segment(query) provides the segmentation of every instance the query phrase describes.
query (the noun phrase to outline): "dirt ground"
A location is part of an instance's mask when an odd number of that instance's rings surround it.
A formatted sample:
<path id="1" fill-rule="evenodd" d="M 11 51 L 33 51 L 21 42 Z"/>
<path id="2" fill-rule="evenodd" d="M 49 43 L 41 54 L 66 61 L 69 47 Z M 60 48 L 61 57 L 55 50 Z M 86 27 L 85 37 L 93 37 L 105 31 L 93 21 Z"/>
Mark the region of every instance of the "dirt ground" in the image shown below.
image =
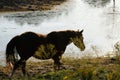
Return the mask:
<path id="1" fill-rule="evenodd" d="M 53 64 L 53 60 L 41 60 L 31 59 L 27 61 L 26 69 L 28 73 L 28 75 L 27 79 L 24 79 L 21 69 L 17 69 L 13 77 L 13 80 L 57 80 L 87 80 L 118 80 L 120 79 L 120 58 L 101 57 L 97 57 L 99 58 L 92 58 L 88 59 L 84 58 L 80 59 L 68 58 L 64 58 L 61 60 L 63 64 L 59 71 L 54 71 Z M 5 67 L 0 66 L 0 80 L 9 80 L 9 76 L 12 70 L 8 67 L 5 66 Z M 88 78 L 91 76 L 91 79 Z M 58 78 L 59 76 L 59 79 Z M 84 78 L 86 79 L 83 79 Z"/>
<path id="2" fill-rule="evenodd" d="M 49 72 L 54 72 L 54 70 L 53 65 L 54 67 L 53 62 L 52 60 L 47 60 L 43 61 L 45 60 L 40 61 L 36 61 L 35 63 L 34 59 L 32 62 L 31 60 L 27 62 L 26 69 L 28 74 L 30 78 L 32 78 L 36 76 L 37 73 L 37 75 L 41 74 L 39 75 L 45 74 Z M 0 66 L 0 80 L 8 80 L 9 78 L 9 76 L 12 70 L 8 67 L 5 66 L 5 67 Z M 19 69 L 17 69 L 13 77 L 13 78 L 17 80 L 20 79 L 22 79 L 20 78 L 24 76 L 23 75 L 20 67 Z M 71 69 L 74 68 L 69 65 L 62 65 L 61 70 L 67 69 Z"/>

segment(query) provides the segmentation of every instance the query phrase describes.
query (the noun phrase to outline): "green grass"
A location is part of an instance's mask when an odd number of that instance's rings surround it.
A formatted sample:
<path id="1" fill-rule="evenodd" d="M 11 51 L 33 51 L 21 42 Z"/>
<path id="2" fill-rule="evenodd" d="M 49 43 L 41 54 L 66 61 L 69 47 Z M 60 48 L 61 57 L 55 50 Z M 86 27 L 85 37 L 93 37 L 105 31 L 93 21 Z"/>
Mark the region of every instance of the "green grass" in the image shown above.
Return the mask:
<path id="1" fill-rule="evenodd" d="M 116 59 L 114 60 L 110 59 L 112 58 L 106 57 L 103 57 L 99 58 L 94 58 L 88 59 L 84 58 L 80 59 L 68 58 L 63 58 L 62 61 L 64 63 L 63 67 L 65 67 L 58 71 L 53 71 L 53 62 L 50 60 L 43 61 L 38 62 L 34 62 L 28 61 L 27 66 L 27 70 L 29 74 L 30 74 L 29 79 L 34 80 L 120 80 L 120 61 Z M 0 80 L 8 80 L 8 79 L 7 75 L 9 71 L 6 71 L 7 68 L 2 68 L 1 66 L 0 71 Z M 14 80 L 23 80 L 22 76 L 20 71 L 18 70 L 14 76 Z M 6 73 L 6 78 L 5 76 Z M 23 79 L 26 80 L 28 79 Z"/>
<path id="2" fill-rule="evenodd" d="M 84 60 L 78 59 L 71 60 L 69 59 L 63 59 L 63 63 L 64 62 L 68 65 L 70 65 L 69 68 L 65 69 L 67 70 L 62 70 L 55 72 L 49 72 L 45 74 L 41 75 L 39 75 L 39 74 L 34 77 L 33 79 L 44 80 L 120 80 L 120 64 L 115 62 L 111 62 L 111 60 L 109 59 L 104 58 L 104 59 L 102 58 L 98 59 L 100 58 L 97 58 L 93 59 L 86 60 L 82 59 Z"/>

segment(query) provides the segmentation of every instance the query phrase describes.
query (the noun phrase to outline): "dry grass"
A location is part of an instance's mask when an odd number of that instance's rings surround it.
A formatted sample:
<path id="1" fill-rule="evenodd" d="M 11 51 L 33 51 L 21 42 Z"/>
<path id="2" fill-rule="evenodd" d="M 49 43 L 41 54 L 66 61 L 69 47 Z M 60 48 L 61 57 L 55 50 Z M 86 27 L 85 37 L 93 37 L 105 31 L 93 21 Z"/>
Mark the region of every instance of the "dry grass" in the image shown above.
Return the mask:
<path id="1" fill-rule="evenodd" d="M 53 62 L 52 60 L 40 61 L 34 62 L 36 61 L 32 62 L 34 61 L 28 61 L 27 64 L 27 70 L 29 74 L 29 79 L 34 80 L 38 80 L 36 79 L 41 80 L 119 80 L 120 78 L 120 61 L 116 59 L 105 57 L 99 57 L 101 58 L 83 59 L 84 58 L 80 59 L 68 58 L 63 58 L 62 61 L 64 64 L 60 71 L 54 72 L 53 67 Z M 8 74 L 9 74 L 11 70 L 6 67 L 0 67 L 0 80 L 7 80 L 8 78 Z M 13 78 L 16 80 L 20 79 L 20 80 L 24 79 L 21 77 L 23 77 L 21 71 L 22 70 L 17 70 L 16 73 Z"/>

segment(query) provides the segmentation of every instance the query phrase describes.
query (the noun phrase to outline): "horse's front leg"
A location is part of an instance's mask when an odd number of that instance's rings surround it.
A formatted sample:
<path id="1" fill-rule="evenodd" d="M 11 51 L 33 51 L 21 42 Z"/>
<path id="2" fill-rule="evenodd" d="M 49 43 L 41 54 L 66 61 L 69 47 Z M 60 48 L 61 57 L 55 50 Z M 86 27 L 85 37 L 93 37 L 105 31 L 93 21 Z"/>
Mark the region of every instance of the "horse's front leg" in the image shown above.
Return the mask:
<path id="1" fill-rule="evenodd" d="M 62 56 L 55 56 L 53 57 L 54 63 L 54 70 L 57 71 L 55 70 L 60 70 L 60 68 L 62 64 L 60 61 L 61 57 Z"/>

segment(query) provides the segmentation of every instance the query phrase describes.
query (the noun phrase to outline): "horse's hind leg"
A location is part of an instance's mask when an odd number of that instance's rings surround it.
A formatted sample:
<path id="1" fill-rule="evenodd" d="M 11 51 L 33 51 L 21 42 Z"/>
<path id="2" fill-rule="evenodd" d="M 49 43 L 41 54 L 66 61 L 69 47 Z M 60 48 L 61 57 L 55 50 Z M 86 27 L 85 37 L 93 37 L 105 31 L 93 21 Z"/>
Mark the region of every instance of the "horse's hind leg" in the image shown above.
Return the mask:
<path id="1" fill-rule="evenodd" d="M 25 62 L 21 59 L 15 63 L 11 74 L 10 73 L 10 78 L 12 78 L 13 74 L 14 74 L 16 69 L 17 69 L 22 65 L 23 67 L 23 62 Z"/>
<path id="2" fill-rule="evenodd" d="M 16 69 L 19 68 L 21 61 L 20 59 L 19 61 L 15 62 L 12 72 L 10 75 L 10 78 L 12 78 L 13 74 L 14 74 Z"/>

